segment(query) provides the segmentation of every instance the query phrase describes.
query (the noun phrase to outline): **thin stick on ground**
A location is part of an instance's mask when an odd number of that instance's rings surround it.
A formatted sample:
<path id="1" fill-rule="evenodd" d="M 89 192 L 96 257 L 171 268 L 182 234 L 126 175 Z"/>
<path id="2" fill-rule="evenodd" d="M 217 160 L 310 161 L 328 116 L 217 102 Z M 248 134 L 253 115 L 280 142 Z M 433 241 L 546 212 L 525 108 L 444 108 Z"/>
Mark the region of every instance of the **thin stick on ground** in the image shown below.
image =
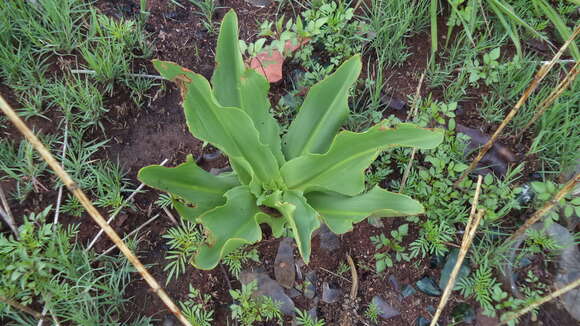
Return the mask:
<path id="1" fill-rule="evenodd" d="M 351 287 L 350 298 L 354 300 L 356 299 L 358 291 L 358 274 L 356 269 L 356 265 L 355 265 L 353 260 L 349 254 L 346 255 L 346 256 L 348 264 L 349 264 L 351 272 L 352 283 Z"/>
<path id="2" fill-rule="evenodd" d="M 577 76 L 579 72 L 579 68 L 580 62 L 576 62 L 576 63 L 568 73 L 564 79 L 557 85 L 547 98 L 540 103 L 536 112 L 530 121 L 526 125 L 519 133 L 518 137 L 522 135 L 525 131 L 539 119 L 551 105 L 569 86 L 573 82 Z"/>
<path id="3" fill-rule="evenodd" d="M 142 74 L 134 73 L 128 73 L 125 75 L 132 77 L 138 77 L 152 79 L 162 80 L 166 80 L 165 78 L 159 75 Z M 74 74 L 85 74 L 94 75 L 97 73 L 93 70 L 77 69 L 71 69 L 70 72 Z"/>
<path id="4" fill-rule="evenodd" d="M 129 202 L 133 199 L 135 195 L 141 191 L 145 185 L 145 184 L 141 183 L 122 204 L 119 209 L 116 210 L 109 218 L 106 223 L 109 225 L 117 216 L 121 211 L 127 204 Z M 102 228 L 93 239 L 87 246 L 86 249 L 87 251 L 91 249 L 97 241 L 102 235 L 104 231 Z M 168 159 L 166 159 L 159 165 L 161 166 L 165 165 L 168 161 Z"/>
<path id="5" fill-rule="evenodd" d="M 59 217 L 63 191 L 63 186 L 61 185 L 58 190 L 57 203 L 55 210 L 54 220 L 53 223 L 53 227 L 58 224 Z M 68 120 L 65 120 L 65 128 L 63 142 L 63 147 L 62 151 L 61 160 L 64 161 L 66 157 L 67 144 L 68 140 Z"/>
<path id="6" fill-rule="evenodd" d="M 482 180 L 482 176 L 479 176 L 475 194 L 473 200 L 470 215 L 465 230 L 457 260 L 451 273 L 435 314 L 431 322 L 430 326 L 435 326 L 448 300 L 455 285 L 456 279 L 464 259 L 468 251 L 474 237 L 480 221 L 485 211 L 480 210 L 475 214 L 481 187 Z"/>
<path id="7" fill-rule="evenodd" d="M 159 217 L 159 215 L 155 215 L 140 226 L 128 234 L 124 237 L 121 239 L 124 241 L 138 232 L 146 226 L 155 220 Z M 113 246 L 98 255 L 97 259 L 101 257 L 102 256 L 106 255 L 112 251 L 117 246 Z"/>
<path id="8" fill-rule="evenodd" d="M 3 296 L 0 296 L 0 302 L 8 305 L 14 308 L 29 314 L 33 316 L 37 319 L 41 319 L 43 318 L 42 314 L 34 310 L 15 301 L 11 299 L 7 298 Z"/>
<path id="9" fill-rule="evenodd" d="M 420 92 L 426 72 L 425 70 L 421 76 L 416 90 L 414 99 L 413 106 L 408 115 L 407 120 L 417 117 L 420 96 Z M 417 149 L 413 147 L 410 159 L 406 166 L 401 182 L 399 189 L 399 193 L 403 193 L 411 169 L 416 153 Z"/>
<path id="10" fill-rule="evenodd" d="M 173 225 L 178 226 L 176 225 L 180 225 L 179 224 L 176 219 L 173 215 L 169 210 L 167 207 L 163 207 L 163 211 L 167 214 L 166 215 Z"/>
<path id="11" fill-rule="evenodd" d="M 580 173 L 578 173 L 570 179 L 554 196 L 551 200 L 545 203 L 543 207 L 538 210 L 517 230 L 506 240 L 506 243 L 512 242 L 524 233 L 528 229 L 537 222 L 546 214 L 556 205 L 558 204 L 561 199 L 574 189 L 575 185 L 580 181 Z"/>
<path id="12" fill-rule="evenodd" d="M 507 317 L 500 325 L 506 324 L 511 321 L 527 313 L 535 308 L 560 296 L 572 290 L 580 285 L 580 278 L 579 278 L 558 290 L 555 291 L 546 296 L 543 297 L 528 305 L 524 308 L 516 312 L 506 314 Z"/>
<path id="13" fill-rule="evenodd" d="M 575 38 L 580 32 L 580 25 L 577 25 L 570 37 L 562 46 L 549 63 L 542 66 L 536 74 L 530 85 L 522 95 L 518 101 L 485 145 L 480 150 L 477 156 L 471 163 L 469 167 L 465 170 L 454 184 L 455 187 L 458 187 L 462 180 L 477 167 L 477 165 L 485 155 L 491 148 L 504 129 L 510 122 L 530 96 L 537 88 L 541 82 L 559 59 L 569 45 L 573 42 Z"/>
<path id="14" fill-rule="evenodd" d="M 8 118 L 35 149 L 70 191 L 79 201 L 93 219 L 127 258 L 152 289 L 166 306 L 183 325 L 192 326 L 182 313 L 178 307 L 171 299 L 131 250 L 125 244 L 114 230 L 105 220 L 84 193 L 46 148 L 15 112 L 0 94 L 0 109 L 5 113 Z"/>
<path id="15" fill-rule="evenodd" d="M 14 219 L 9 205 L 4 192 L 1 183 L 0 186 L 0 215 L 5 222 L 10 228 L 14 234 L 17 240 L 18 238 L 19 240 L 19 232 Z"/>

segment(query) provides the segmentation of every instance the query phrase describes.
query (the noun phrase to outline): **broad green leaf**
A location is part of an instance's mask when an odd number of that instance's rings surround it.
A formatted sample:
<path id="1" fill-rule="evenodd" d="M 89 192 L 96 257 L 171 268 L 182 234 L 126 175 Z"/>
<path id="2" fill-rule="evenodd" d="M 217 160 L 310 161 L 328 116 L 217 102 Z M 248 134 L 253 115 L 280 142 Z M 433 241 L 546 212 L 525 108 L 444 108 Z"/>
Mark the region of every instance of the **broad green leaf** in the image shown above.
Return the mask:
<path id="1" fill-rule="evenodd" d="M 288 162 L 281 168 L 282 174 L 288 188 L 306 193 L 314 191 L 332 191 L 351 196 L 357 195 L 364 190 L 364 171 L 375 159 L 380 152 L 395 146 L 409 146 L 424 149 L 431 149 L 438 145 L 443 139 L 443 130 L 419 128 L 411 124 L 404 123 L 394 128 L 387 128 L 389 122 L 385 120 L 362 133 L 356 133 L 348 131 L 343 131 L 336 137 L 328 151 L 324 154 L 307 154 L 294 159 Z"/>
<path id="2" fill-rule="evenodd" d="M 252 69 L 248 69 L 244 64 L 239 46 L 237 17 L 234 11 L 230 10 L 225 16 L 222 22 L 217 44 L 216 57 L 216 66 L 211 81 L 216 99 L 222 106 L 240 108 L 249 115 L 260 135 L 261 142 L 269 147 L 280 165 L 285 161 L 281 151 L 280 130 L 276 120 L 269 114 L 270 104 L 268 99 L 269 83 L 265 78 Z"/>
<path id="3" fill-rule="evenodd" d="M 185 200 L 185 204 L 178 200 L 174 200 L 180 214 L 184 218 L 192 220 L 206 211 L 224 203 L 225 199 L 223 196 L 225 192 L 240 184 L 235 175 L 215 176 L 198 167 L 193 160 L 189 157 L 187 162 L 173 168 L 165 167 L 157 165 L 152 165 L 141 169 L 138 174 L 138 179 L 149 186 L 166 192 Z"/>
<path id="4" fill-rule="evenodd" d="M 299 251 L 305 263 L 309 262 L 311 251 L 311 238 L 314 231 L 320 227 L 319 214 L 309 205 L 304 197 L 301 193 L 290 190 L 279 195 L 278 199 L 270 202 L 271 205 L 279 210 L 285 218 L 287 225 L 291 228 L 295 240 L 298 246 Z"/>
<path id="5" fill-rule="evenodd" d="M 278 222 L 273 220 L 281 218 L 273 218 L 262 212 L 255 203 L 255 198 L 250 191 L 248 186 L 242 185 L 231 189 L 224 194 L 227 199 L 225 204 L 208 211 L 198 218 L 200 222 L 204 227 L 207 237 L 207 244 L 201 247 L 194 258 L 194 265 L 198 268 L 207 270 L 213 269 L 224 256 L 245 244 L 250 244 L 261 240 L 262 238 L 260 223 L 272 223 L 271 228 L 278 228 Z"/>
<path id="6" fill-rule="evenodd" d="M 353 224 L 359 223 L 368 217 L 387 217 L 406 216 L 422 214 L 424 211 L 423 206 L 417 201 L 406 195 L 390 192 L 378 187 L 376 187 L 366 193 L 358 196 L 352 197 L 330 192 L 313 192 L 306 195 L 308 203 L 320 214 L 323 221 L 333 233 L 342 234 L 353 230 Z"/>
<path id="7" fill-rule="evenodd" d="M 360 55 L 356 55 L 345 62 L 332 74 L 312 87 L 307 95 L 301 108 L 296 117 L 289 127 L 287 135 L 284 137 L 283 148 L 286 159 L 292 159 L 305 154 L 326 152 L 337 132 L 349 114 L 348 101 L 349 90 L 356 81 L 360 73 L 361 67 Z"/>
<path id="8" fill-rule="evenodd" d="M 183 96 L 183 105 L 189 130 L 196 138 L 207 141 L 227 154 L 233 167 L 244 183 L 248 183 L 247 178 L 243 178 L 244 175 L 250 175 L 254 184 L 263 184 L 265 188 L 272 188 L 278 186 L 281 182 L 277 160 L 267 146 L 261 143 L 258 132 L 249 116 L 239 108 L 231 107 L 224 107 L 218 104 L 212 92 L 208 81 L 202 76 L 170 62 L 154 60 L 154 66 L 162 76 L 177 83 Z"/>

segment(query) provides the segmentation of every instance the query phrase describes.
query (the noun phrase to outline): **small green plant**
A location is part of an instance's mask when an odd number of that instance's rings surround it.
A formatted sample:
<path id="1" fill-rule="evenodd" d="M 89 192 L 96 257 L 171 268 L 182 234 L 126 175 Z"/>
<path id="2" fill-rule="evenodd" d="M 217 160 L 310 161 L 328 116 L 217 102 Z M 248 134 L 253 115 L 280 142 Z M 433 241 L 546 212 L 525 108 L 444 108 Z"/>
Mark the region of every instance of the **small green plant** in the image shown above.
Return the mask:
<path id="1" fill-rule="evenodd" d="M 296 324 L 300 326 L 325 326 L 325 324 L 324 320 L 317 319 L 316 317 L 311 316 L 309 312 L 304 310 L 301 310 L 296 308 L 295 310 L 296 314 Z"/>
<path id="2" fill-rule="evenodd" d="M 378 324 L 379 320 L 379 310 L 377 305 L 373 302 L 371 302 L 367 307 L 367 308 L 364 313 L 364 316 L 374 324 Z"/>
<path id="3" fill-rule="evenodd" d="M 145 184 L 170 193 L 175 197 L 174 206 L 183 218 L 202 224 L 206 236 L 193 259 L 193 264 L 200 269 L 213 269 L 223 257 L 245 244 L 256 243 L 262 239 L 261 223 L 268 224 L 277 238 L 288 228 L 298 245 L 299 252 L 305 261 L 309 263 L 312 233 L 324 222 L 334 233 L 341 234 L 352 229 L 353 225 L 370 216 L 382 217 L 416 215 L 424 212 L 421 204 L 407 196 L 390 192 L 377 187 L 365 193 L 364 171 L 381 152 L 396 146 L 406 146 L 426 149 L 436 147 L 444 137 L 441 131 L 420 128 L 410 124 L 401 124 L 394 128 L 389 128 L 388 121 L 384 121 L 361 133 L 345 131 L 337 132 L 348 116 L 348 90 L 355 82 L 361 70 L 360 56 L 354 56 L 345 62 L 332 74 L 311 88 L 302 106 L 282 140 L 279 135 L 279 126 L 269 113 L 268 84 L 264 77 L 244 66 L 239 46 L 236 14 L 232 10 L 223 19 L 216 52 L 217 64 L 212 79 L 213 89 L 204 77 L 170 62 L 154 61 L 154 65 L 164 78 L 176 82 L 182 92 L 184 109 L 190 132 L 199 139 L 210 143 L 228 156 L 234 172 L 215 176 L 201 169 L 190 156 L 185 163 L 173 168 L 150 166 L 140 170 L 138 177 Z M 279 213 L 272 215 L 263 210 L 263 205 L 274 209 Z"/>
<path id="4" fill-rule="evenodd" d="M 531 184 L 534 191 L 537 195 L 537 199 L 539 200 L 539 206 L 548 201 L 551 200 L 558 191 L 558 186 L 554 183 L 550 181 L 543 182 L 532 182 Z M 574 214 L 580 216 L 580 197 L 573 198 L 571 195 L 568 195 L 559 202 L 560 206 L 561 207 L 566 218 L 570 218 Z M 559 214 L 557 210 L 551 210 L 546 214 L 546 218 L 552 221 L 559 221 Z"/>
<path id="5" fill-rule="evenodd" d="M 197 289 L 190 285 L 189 288 L 188 299 L 184 302 L 180 302 L 181 309 L 184 315 L 193 325 L 204 326 L 211 326 L 214 316 L 214 311 L 208 307 L 212 297 L 208 294 L 203 294 Z"/>
<path id="6" fill-rule="evenodd" d="M 259 254 L 256 248 L 248 250 L 244 247 L 241 247 L 228 254 L 223 258 L 223 262 L 227 267 L 230 273 L 237 278 L 242 270 L 244 264 L 245 264 L 249 261 L 259 262 L 260 260 Z"/>
<path id="7" fill-rule="evenodd" d="M 254 297 L 253 293 L 257 288 L 257 281 L 253 281 L 247 284 L 242 284 L 241 290 L 230 290 L 230 294 L 235 302 L 230 307 L 232 314 L 232 318 L 240 322 L 242 326 L 253 326 L 256 322 L 269 321 L 276 321 L 281 326 L 283 322 L 282 312 L 280 310 L 280 303 L 267 296 Z"/>
<path id="8" fill-rule="evenodd" d="M 164 267 L 164 271 L 169 271 L 167 279 L 168 284 L 172 278 L 176 278 L 185 272 L 186 265 L 189 265 L 194 256 L 195 253 L 203 243 L 203 236 L 196 225 L 196 224 L 185 220 L 182 225 L 171 228 L 162 237 L 168 240 L 168 244 L 171 249 L 167 253 L 167 259 L 171 261 Z"/>
<path id="9" fill-rule="evenodd" d="M 343 261 L 341 261 L 338 266 L 337 269 L 336 273 L 341 276 L 346 273 L 350 271 L 350 266 L 346 263 Z"/>
<path id="10" fill-rule="evenodd" d="M 213 17 L 216 10 L 218 8 L 215 0 L 189 0 L 193 5 L 197 7 L 200 12 L 199 15 L 203 18 L 202 23 L 204 27 L 209 33 L 214 34 L 215 32 L 215 27 L 213 21 Z"/>
<path id="11" fill-rule="evenodd" d="M 406 248 L 402 245 L 403 239 L 408 233 L 408 224 L 401 224 L 397 230 L 393 230 L 390 232 L 392 239 L 387 238 L 383 233 L 377 236 L 372 236 L 370 239 L 375 246 L 376 250 L 382 252 L 375 253 L 374 256 L 376 263 L 376 273 L 382 273 L 387 267 L 390 268 L 394 265 L 392 256 L 393 252 L 395 256 L 395 261 L 410 261 L 410 257 L 408 253 L 405 253 Z"/>
<path id="12" fill-rule="evenodd" d="M 489 86 L 490 85 L 499 81 L 500 69 L 500 63 L 497 61 L 500 57 L 500 48 L 496 48 L 487 53 L 483 55 L 483 61 L 480 65 L 479 59 L 475 59 L 471 61 L 467 68 L 469 72 L 469 82 L 474 85 L 480 80 L 484 80 L 485 84 Z"/>
<path id="13" fill-rule="evenodd" d="M 482 307 L 485 311 L 490 312 L 494 310 L 494 307 L 492 303 L 494 289 L 501 286 L 493 275 L 492 269 L 487 264 L 483 264 L 470 276 L 461 278 L 457 283 L 457 287 L 464 297 L 468 297 L 472 296 Z"/>

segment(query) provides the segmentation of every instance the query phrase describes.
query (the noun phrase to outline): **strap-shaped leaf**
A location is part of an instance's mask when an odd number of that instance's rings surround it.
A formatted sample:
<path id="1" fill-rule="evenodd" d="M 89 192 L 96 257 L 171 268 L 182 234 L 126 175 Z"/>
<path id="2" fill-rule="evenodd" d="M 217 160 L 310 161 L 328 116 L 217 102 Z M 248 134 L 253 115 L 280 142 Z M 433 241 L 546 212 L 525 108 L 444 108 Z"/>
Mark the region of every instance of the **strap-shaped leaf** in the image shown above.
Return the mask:
<path id="1" fill-rule="evenodd" d="M 227 199 L 225 204 L 207 212 L 198 218 L 204 227 L 207 235 L 207 244 L 201 247 L 194 258 L 194 265 L 198 268 L 207 270 L 213 269 L 224 256 L 245 244 L 250 244 L 262 240 L 262 233 L 260 227 L 260 223 L 269 223 L 274 233 L 281 233 L 281 220 L 284 218 L 274 218 L 262 212 L 255 203 L 256 199 L 252 194 L 248 186 L 243 185 L 233 188 L 224 194 Z"/>
<path id="2" fill-rule="evenodd" d="M 268 99 L 269 83 L 265 78 L 252 69 L 246 68 L 240 51 L 238 37 L 238 24 L 237 17 L 234 11 L 230 10 L 225 16 L 222 22 L 218 38 L 216 54 L 216 66 L 211 81 L 216 99 L 224 107 L 239 107 L 249 115 L 260 135 L 260 140 L 269 147 L 281 166 L 284 160 L 281 150 L 280 130 L 276 120 L 269 114 L 270 104 Z"/>
<path id="3" fill-rule="evenodd" d="M 218 104 L 212 92 L 208 81 L 202 76 L 171 62 L 153 60 L 154 66 L 162 76 L 177 83 L 182 92 L 184 109 L 189 130 L 197 138 L 209 142 L 227 154 L 233 167 L 245 184 L 249 181 L 242 177 L 248 174 L 258 180 L 254 180 L 268 188 L 274 187 L 281 182 L 277 160 L 267 146 L 261 143 L 258 132 L 249 116 L 239 108 L 231 107 L 224 107 Z"/>
<path id="4" fill-rule="evenodd" d="M 308 204 L 306 198 L 299 192 L 290 190 L 282 193 L 280 197 L 274 201 L 271 199 L 269 200 L 271 205 L 279 210 L 285 218 L 287 225 L 291 228 L 295 240 L 298 246 L 299 251 L 305 263 L 309 262 L 311 251 L 311 238 L 314 231 L 320 227 L 320 223 L 319 214 Z"/>
<path id="5" fill-rule="evenodd" d="M 443 139 L 443 130 L 420 128 L 410 124 L 403 123 L 394 128 L 388 128 L 388 122 L 384 121 L 362 133 L 357 133 L 346 131 L 340 132 L 333 142 L 328 152 L 324 154 L 307 154 L 294 159 L 288 162 L 281 168 L 282 174 L 288 188 L 306 193 L 314 191 L 332 191 L 351 196 L 361 193 L 364 189 L 364 171 L 375 159 L 379 152 L 395 146 L 409 146 L 424 149 L 435 148 Z"/>
<path id="6" fill-rule="evenodd" d="M 307 95 L 301 108 L 295 119 L 290 126 L 283 142 L 283 148 L 286 159 L 289 160 L 305 154 L 326 152 L 337 132 L 349 114 L 348 101 L 349 89 L 356 82 L 361 70 L 361 58 L 357 54 L 345 62 L 332 74 L 312 87 Z"/>
<path id="7" fill-rule="evenodd" d="M 169 193 L 185 200 L 185 204 L 176 199 L 174 203 L 179 207 L 178 211 L 183 218 L 192 220 L 206 211 L 224 203 L 225 199 L 223 196 L 225 192 L 240 184 L 235 175 L 227 175 L 215 176 L 198 167 L 193 160 L 189 157 L 187 162 L 172 168 L 156 165 L 152 165 L 141 169 L 138 174 L 138 179 L 149 186 Z"/>
<path id="8" fill-rule="evenodd" d="M 387 191 L 378 187 L 376 187 L 366 193 L 358 196 L 350 197 L 336 193 L 324 192 L 313 192 L 306 195 L 308 203 L 320 214 L 323 221 L 328 226 L 330 230 L 337 234 L 342 234 L 353 230 L 353 224 L 359 223 L 368 217 L 387 217 L 406 216 L 422 214 L 424 210 L 423 206 L 417 201 L 405 195 Z"/>

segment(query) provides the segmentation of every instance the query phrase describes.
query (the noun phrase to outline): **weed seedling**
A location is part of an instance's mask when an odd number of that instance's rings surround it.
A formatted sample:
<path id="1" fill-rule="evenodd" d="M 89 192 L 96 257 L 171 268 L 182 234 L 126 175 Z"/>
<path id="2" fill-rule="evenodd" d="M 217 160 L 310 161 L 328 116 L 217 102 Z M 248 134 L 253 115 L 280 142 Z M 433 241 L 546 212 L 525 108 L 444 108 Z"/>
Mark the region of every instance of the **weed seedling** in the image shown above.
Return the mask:
<path id="1" fill-rule="evenodd" d="M 405 261 L 410 261 L 410 257 L 408 253 L 405 253 L 406 248 L 402 245 L 403 239 L 408 233 L 408 224 L 404 224 L 399 226 L 397 230 L 392 230 L 390 234 L 392 238 L 388 238 L 382 233 L 378 236 L 373 236 L 370 238 L 377 251 L 382 251 L 374 254 L 376 262 L 376 273 L 382 273 L 387 267 L 389 268 L 393 267 L 393 263 L 392 254 L 394 254 L 396 262 Z"/>

